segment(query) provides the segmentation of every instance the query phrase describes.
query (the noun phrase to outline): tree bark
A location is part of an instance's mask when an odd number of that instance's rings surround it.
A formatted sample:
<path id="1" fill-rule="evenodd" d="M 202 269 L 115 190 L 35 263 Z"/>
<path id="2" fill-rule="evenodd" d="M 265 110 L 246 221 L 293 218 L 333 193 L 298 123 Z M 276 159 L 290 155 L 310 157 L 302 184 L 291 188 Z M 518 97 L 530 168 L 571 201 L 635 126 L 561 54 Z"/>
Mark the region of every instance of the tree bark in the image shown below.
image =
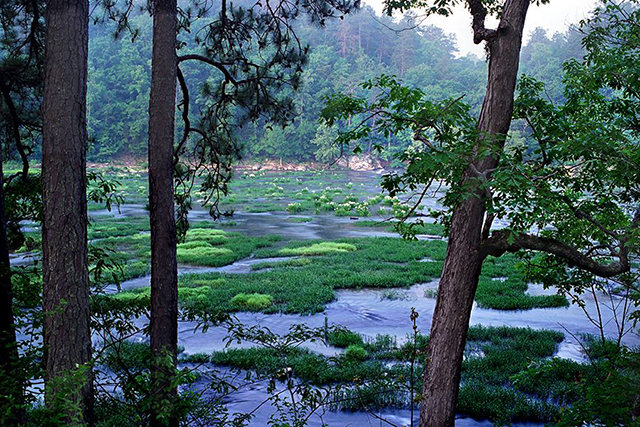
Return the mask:
<path id="1" fill-rule="evenodd" d="M 24 394 L 24 381 L 20 367 L 13 311 L 13 299 L 9 253 L 6 224 L 2 161 L 2 150 L 0 150 L 0 391 L 0 424 L 8 426 L 16 426 L 21 424 L 23 414 Z"/>
<path id="2" fill-rule="evenodd" d="M 486 13 L 479 0 L 467 0 L 474 19 L 474 42 L 487 41 L 490 57 L 487 89 L 478 124 L 480 138 L 486 143 L 488 138 L 495 148 L 494 155 L 476 159 L 465 171 L 462 184 L 474 195 L 463 200 L 454 208 L 447 252 L 439 287 L 436 305 L 433 316 L 420 417 L 420 427 L 438 427 L 453 426 L 455 421 L 455 410 L 461 373 L 461 367 L 473 301 L 485 256 L 480 250 L 482 229 L 485 214 L 484 193 L 479 186 L 478 180 L 496 166 L 512 119 L 514 95 L 518 69 L 523 27 L 530 0 L 506 0 L 502 18 L 496 31 L 484 29 L 484 17 Z"/>
<path id="3" fill-rule="evenodd" d="M 43 103 L 43 150 L 42 169 L 43 191 L 43 272 L 45 317 L 44 336 L 46 368 L 45 401 L 48 408 L 61 416 L 68 424 L 92 422 L 92 380 L 89 364 L 91 357 L 90 306 L 87 241 L 86 168 L 87 131 L 86 126 L 86 104 L 89 4 L 88 0 L 67 1 L 61 0 L 49 0 L 46 9 L 45 85 Z M 84 372 L 81 377 L 71 376 L 78 372 Z M 81 365 L 87 370 L 77 371 Z"/>
<path id="4" fill-rule="evenodd" d="M 149 176 L 151 243 L 151 347 L 154 358 L 152 373 L 154 400 L 151 416 L 152 426 L 179 425 L 171 406 L 177 395 L 177 388 L 171 385 L 175 373 L 177 346 L 177 323 L 178 311 L 176 247 L 177 243 L 173 196 L 173 154 L 177 65 L 176 43 L 177 33 L 177 0 L 154 0 L 152 75 L 149 111 Z"/>

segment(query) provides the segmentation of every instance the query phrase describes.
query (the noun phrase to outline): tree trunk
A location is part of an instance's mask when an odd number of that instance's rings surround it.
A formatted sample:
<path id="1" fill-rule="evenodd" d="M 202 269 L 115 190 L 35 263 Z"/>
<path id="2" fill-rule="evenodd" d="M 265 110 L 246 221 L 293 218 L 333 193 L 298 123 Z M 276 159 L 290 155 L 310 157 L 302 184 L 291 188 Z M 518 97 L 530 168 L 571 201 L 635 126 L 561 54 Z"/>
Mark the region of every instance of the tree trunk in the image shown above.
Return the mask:
<path id="1" fill-rule="evenodd" d="M 154 358 L 152 369 L 153 392 L 155 405 L 152 410 L 151 422 L 154 426 L 179 424 L 169 403 L 176 401 L 177 388 L 171 385 L 175 373 L 177 346 L 177 320 L 178 312 L 176 247 L 177 243 L 173 196 L 173 169 L 175 105 L 177 70 L 176 40 L 177 34 L 177 7 L 176 0 L 153 0 L 153 41 L 152 74 L 149 113 L 149 176 L 151 243 L 151 347 Z"/>
<path id="2" fill-rule="evenodd" d="M 484 138 L 490 138 L 496 149 L 496 156 L 477 159 L 466 171 L 463 178 L 463 185 L 471 186 L 474 196 L 464 199 L 454 208 L 446 257 L 440 282 L 435 310 L 433 316 L 420 417 L 420 427 L 442 427 L 454 425 L 456 404 L 461 373 L 461 367 L 472 306 L 484 258 L 480 253 L 481 235 L 485 213 L 484 194 L 478 187 L 478 173 L 488 172 L 496 166 L 512 119 L 514 91 L 517 77 L 523 27 L 530 0 L 507 0 L 497 32 L 488 42 L 490 58 L 487 90 L 478 124 L 479 133 Z"/>
<path id="3" fill-rule="evenodd" d="M 22 419 L 24 399 L 24 382 L 20 365 L 16 337 L 13 310 L 13 300 L 8 242 L 7 237 L 3 181 L 2 156 L 2 150 L 0 150 L 0 391 L 0 424 L 8 426 L 20 425 Z"/>
<path id="4" fill-rule="evenodd" d="M 87 132 L 86 127 L 86 104 L 89 4 L 88 0 L 69 1 L 52 0 L 47 3 L 46 12 L 47 29 L 45 59 L 45 85 L 43 103 L 43 150 L 42 169 L 43 191 L 43 272 L 45 317 L 44 340 L 46 354 L 45 399 L 47 407 L 64 418 L 68 424 L 91 421 L 92 399 L 92 378 L 88 364 L 91 358 L 90 309 L 87 240 L 86 167 Z"/>

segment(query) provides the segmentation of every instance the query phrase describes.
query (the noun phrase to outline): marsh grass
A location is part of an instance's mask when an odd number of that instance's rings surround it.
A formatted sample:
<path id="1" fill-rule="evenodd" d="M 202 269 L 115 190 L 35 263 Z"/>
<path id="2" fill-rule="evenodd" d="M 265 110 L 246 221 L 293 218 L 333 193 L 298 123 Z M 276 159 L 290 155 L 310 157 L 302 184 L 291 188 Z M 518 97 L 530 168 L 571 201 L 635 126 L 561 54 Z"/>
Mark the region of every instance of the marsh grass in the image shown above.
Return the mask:
<path id="1" fill-rule="evenodd" d="M 133 236 L 133 235 L 145 232 L 149 233 L 150 227 L 149 219 L 147 216 L 120 218 L 116 218 L 109 216 L 100 216 L 92 218 L 89 224 L 88 231 L 88 237 L 90 240 L 117 237 Z"/>
<path id="2" fill-rule="evenodd" d="M 519 262 L 516 256 L 510 254 L 506 254 L 498 258 L 488 257 L 484 262 L 481 276 L 475 298 L 481 307 L 503 310 L 523 310 L 535 308 L 566 307 L 570 304 L 565 297 L 560 295 L 549 295 L 533 296 L 526 293 L 528 287 L 518 266 Z"/>
<path id="3" fill-rule="evenodd" d="M 567 380 L 575 378 L 575 371 L 567 377 L 560 369 L 548 375 L 544 381 L 524 380 L 524 374 L 532 363 L 542 363 L 554 354 L 564 334 L 552 331 L 536 331 L 524 328 L 474 326 L 469 329 L 467 352 L 464 362 L 458 406 L 458 412 L 478 418 L 488 418 L 499 425 L 517 421 L 548 422 L 557 414 L 560 402 L 548 399 L 549 395 L 545 390 L 565 387 Z M 409 363 L 412 357 L 413 345 L 410 341 L 399 345 L 392 336 L 379 336 L 374 339 L 366 339 L 353 331 L 339 330 L 331 333 L 327 340 L 329 344 L 346 349 L 344 353 L 333 357 L 319 355 L 303 348 L 292 349 L 284 354 L 268 348 L 231 349 L 214 353 L 210 356 L 198 355 L 200 359 L 242 370 L 252 370 L 262 374 L 271 374 L 288 367 L 292 369 L 295 376 L 314 385 L 338 387 L 336 395 L 345 400 L 336 409 L 362 410 L 362 402 L 366 403 L 369 409 L 379 409 L 391 406 L 404 407 L 408 405 L 408 393 L 402 383 L 408 383 Z M 417 372 L 422 372 L 429 337 L 417 335 L 418 363 Z M 415 386 L 418 394 L 423 390 L 421 376 L 417 374 Z M 514 387 L 514 380 L 519 374 L 518 388 Z M 482 349 L 482 356 L 478 356 L 477 348 Z"/>
<path id="4" fill-rule="evenodd" d="M 231 304 L 237 307 L 241 310 L 254 311 L 260 311 L 265 309 L 273 305 L 273 299 L 272 295 L 255 293 L 251 294 L 240 293 L 234 296 L 231 300 Z"/>
<path id="5" fill-rule="evenodd" d="M 232 298 L 238 294 L 270 294 L 273 298 L 273 304 L 260 309 L 268 314 L 276 312 L 309 314 L 322 311 L 325 305 L 334 299 L 334 289 L 387 288 L 404 288 L 436 278 L 440 274 L 441 262 L 425 263 L 417 261 L 427 255 L 434 259 L 444 258 L 444 244 L 438 241 L 417 243 L 391 238 L 365 238 L 344 240 L 321 246 L 322 250 L 330 249 L 324 255 L 302 258 L 294 258 L 289 261 L 256 264 L 255 269 L 264 271 L 245 274 L 222 274 L 218 273 L 188 274 L 181 276 L 179 281 L 180 287 L 192 287 L 206 285 L 207 281 L 226 280 L 225 286 L 211 285 L 205 301 L 199 301 L 205 311 L 239 311 L 244 308 L 231 303 Z M 293 250 L 291 254 L 309 253 L 308 248 L 314 247 L 317 243 L 305 241 L 288 244 L 286 248 Z M 255 251 L 255 257 L 271 257 L 281 255 L 280 250 L 273 248 L 266 248 Z M 190 304 L 187 297 L 181 304 Z"/>
<path id="6" fill-rule="evenodd" d="M 313 218 L 309 217 L 290 217 L 285 221 L 295 223 L 307 223 L 313 221 Z"/>
<path id="7" fill-rule="evenodd" d="M 312 263 L 312 260 L 309 258 L 294 258 L 289 260 L 279 261 L 275 261 L 258 263 L 251 266 L 251 270 L 255 271 L 260 270 L 275 268 L 298 267 L 306 266 Z"/>
<path id="8" fill-rule="evenodd" d="M 217 229 L 209 229 L 195 228 L 188 231 L 185 238 L 185 242 L 178 245 L 177 253 L 178 262 L 191 265 L 218 267 L 230 264 L 240 259 L 247 257 L 258 248 L 268 247 L 279 240 L 278 236 L 247 237 L 239 233 L 229 233 L 223 230 Z"/>
<path id="9" fill-rule="evenodd" d="M 302 258 L 294 258 L 289 261 L 259 263 L 251 267 L 256 273 L 220 275 L 215 273 L 181 276 L 180 286 L 193 286 L 194 281 L 225 279 L 228 284 L 224 287 L 213 287 L 204 306 L 211 310 L 224 310 L 237 311 L 241 308 L 229 303 L 236 294 L 266 293 L 273 297 L 273 304 L 261 310 L 270 313 L 276 312 L 293 313 L 314 313 L 322 311 L 325 305 L 334 299 L 334 289 L 382 288 L 392 292 L 415 284 L 428 282 L 439 277 L 446 252 L 446 242 L 437 240 L 429 241 L 410 241 L 394 238 L 360 238 L 356 239 L 344 239 L 333 242 L 304 241 L 288 243 L 283 249 L 269 248 L 257 249 L 254 254 L 258 258 L 308 255 Z M 526 286 L 515 267 L 517 260 L 509 256 L 490 261 L 482 277 L 477 299 L 481 306 L 502 309 L 524 309 L 540 306 L 545 307 L 566 304 L 565 300 L 555 296 L 545 297 L 535 297 L 525 294 Z M 220 247 L 228 247 L 234 239 L 230 234 L 229 241 Z M 508 280 L 502 281 L 491 278 L 507 276 Z M 427 257 L 434 262 L 419 262 Z"/>
<path id="10" fill-rule="evenodd" d="M 444 226 L 437 223 L 423 223 L 421 224 L 405 224 L 406 227 L 410 227 L 411 231 L 417 235 L 444 236 Z M 360 227 L 368 227 L 382 229 L 389 232 L 396 232 L 399 222 L 394 220 L 390 221 L 360 220 L 353 223 L 353 225 Z"/>
<path id="11" fill-rule="evenodd" d="M 282 256 L 317 256 L 334 254 L 354 251 L 358 248 L 353 244 L 336 242 L 319 242 L 306 247 L 286 248 L 281 250 L 277 253 Z"/>

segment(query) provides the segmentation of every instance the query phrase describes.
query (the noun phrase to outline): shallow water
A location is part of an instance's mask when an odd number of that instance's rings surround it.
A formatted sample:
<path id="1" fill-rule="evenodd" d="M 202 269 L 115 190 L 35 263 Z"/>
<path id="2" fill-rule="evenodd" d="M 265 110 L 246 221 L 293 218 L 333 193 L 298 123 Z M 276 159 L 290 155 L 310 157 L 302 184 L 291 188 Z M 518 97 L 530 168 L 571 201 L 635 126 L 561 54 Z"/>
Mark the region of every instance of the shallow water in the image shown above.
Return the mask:
<path id="1" fill-rule="evenodd" d="M 418 321 L 420 332 L 428 334 L 436 299 L 425 297 L 425 290 L 437 290 L 437 281 L 415 285 L 410 288 L 397 290 L 397 298 L 392 300 L 383 298 L 383 290 L 338 290 L 334 301 L 327 305 L 323 313 L 307 316 L 284 314 L 236 313 L 237 320 L 248 326 L 259 325 L 279 334 L 285 334 L 293 324 L 304 323 L 311 327 L 323 327 L 326 318 L 330 324 L 339 324 L 372 339 L 379 334 L 394 335 L 399 342 L 405 340 L 412 327 L 410 317 L 411 309 L 415 308 L 420 314 Z M 225 227 L 228 232 L 239 232 L 252 236 L 271 234 L 282 236 L 283 241 L 315 239 L 332 240 L 342 238 L 373 237 L 398 237 L 397 233 L 392 233 L 374 228 L 354 226 L 355 220 L 348 217 L 337 217 L 332 214 L 312 215 L 291 215 L 285 212 L 254 213 L 238 212 L 229 220 L 237 225 Z M 577 337 L 584 332 L 594 334 L 599 331 L 586 318 L 582 310 L 576 304 L 566 308 L 537 309 L 522 311 L 502 311 L 476 307 L 472 310 L 471 325 L 530 327 L 534 329 L 550 329 L 565 332 L 566 339 L 559 345 L 558 356 L 580 361 L 584 360 Z M 204 334 L 195 322 L 179 322 L 179 345 L 184 346 L 186 354 L 209 353 L 224 348 L 227 331 L 220 327 L 211 327 Z M 310 426 L 320 426 L 323 421 L 332 426 L 370 426 L 389 425 L 364 412 L 326 412 L 322 418 L 315 416 L 310 419 Z M 256 385 L 241 388 L 226 400 L 230 412 L 250 412 L 267 396 L 266 385 Z M 180 266 L 180 274 L 214 272 L 241 274 L 250 272 L 253 264 L 269 261 L 278 261 L 284 258 L 261 259 L 247 258 L 224 267 L 204 267 Z M 372 196 L 379 193 L 379 173 L 354 172 L 330 185 L 337 186 L 352 182 L 357 185 L 364 183 Z M 112 215 L 118 218 L 149 215 L 144 205 L 122 205 L 119 211 L 93 211 L 91 216 Z M 410 416 L 408 410 L 384 410 L 380 415 L 397 425 L 408 425 Z M 473 427 L 491 426 L 490 422 L 461 417 L 456 420 L 456 426 Z M 273 412 L 272 408 L 265 406 L 258 411 L 252 425 L 263 426 Z M 121 285 L 125 289 L 149 286 L 149 276 L 127 281 Z M 332 355 L 341 350 L 325 346 L 320 343 L 312 343 L 307 346 L 312 350 L 327 355 Z M 196 208 L 189 216 L 192 221 L 210 221 L 208 211 Z M 624 341 L 628 346 L 640 345 L 640 334 L 633 332 L 625 336 Z M 13 266 L 34 260 L 30 253 L 11 258 Z M 609 320 L 604 328 L 610 337 L 616 334 L 615 322 Z M 432 197 L 422 204 L 431 209 L 441 208 Z M 530 286 L 529 293 L 536 294 L 551 292 L 538 286 Z M 311 222 L 292 222 L 286 220 L 293 217 L 311 217 Z M 594 311 L 593 301 L 587 298 L 587 310 Z M 610 320 L 612 314 L 604 312 L 605 319 Z M 138 324 L 146 323 L 147 319 L 137 319 Z M 521 426 L 533 426 L 538 424 L 517 424 Z M 116 292 L 116 287 L 110 287 L 109 291 Z M 496 229 L 504 224 L 496 223 Z"/>
<path id="2" fill-rule="evenodd" d="M 326 317 L 329 323 L 341 325 L 372 339 L 379 334 L 387 334 L 395 336 L 399 342 L 404 341 L 412 326 L 410 318 L 411 308 L 415 308 L 419 314 L 419 328 L 422 333 L 428 334 L 436 299 L 424 297 L 424 289 L 437 287 L 437 282 L 417 285 L 402 291 L 406 296 L 402 299 L 391 300 L 382 298 L 383 290 L 336 290 L 336 300 L 328 305 L 323 313 L 307 316 L 292 314 L 269 314 L 245 312 L 236 314 L 237 320 L 246 325 L 259 325 L 279 334 L 285 334 L 293 324 L 304 323 L 311 327 L 323 327 Z M 505 311 L 482 308 L 474 304 L 471 319 L 471 325 L 530 327 L 534 329 L 550 329 L 565 333 L 566 339 L 560 346 L 558 356 L 582 361 L 583 357 L 577 337 L 583 333 L 597 334 L 598 330 L 586 320 L 583 310 L 575 305 L 565 308 L 551 308 L 510 311 Z M 186 353 L 208 353 L 224 348 L 224 338 L 227 332 L 222 328 L 210 328 L 205 335 L 196 329 L 196 322 L 181 322 L 179 326 L 179 340 Z M 624 342 L 631 346 L 640 345 L 640 336 L 635 332 L 630 332 L 624 338 Z M 309 348 L 324 354 L 335 354 L 335 349 L 312 343 Z M 614 336 L 616 332 L 614 321 L 609 321 L 605 328 L 609 336 Z M 587 307 L 591 313 L 594 309 L 593 302 L 587 299 Z M 610 320 L 610 315 L 604 319 Z"/>

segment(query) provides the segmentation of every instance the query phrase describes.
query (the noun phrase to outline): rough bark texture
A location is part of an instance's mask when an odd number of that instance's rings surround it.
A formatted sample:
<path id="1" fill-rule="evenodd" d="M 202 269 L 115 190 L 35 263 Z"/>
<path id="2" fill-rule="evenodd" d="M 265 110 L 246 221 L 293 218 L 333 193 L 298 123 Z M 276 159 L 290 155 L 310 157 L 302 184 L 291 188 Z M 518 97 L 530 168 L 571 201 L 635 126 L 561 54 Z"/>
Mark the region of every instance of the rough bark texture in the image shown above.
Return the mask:
<path id="1" fill-rule="evenodd" d="M 52 0 L 47 3 L 46 14 L 47 29 L 45 59 L 45 86 L 43 102 L 43 153 L 42 168 L 43 190 L 43 269 L 45 319 L 44 328 L 44 341 L 46 353 L 45 400 L 47 406 L 67 420 L 68 424 L 75 422 L 91 422 L 92 388 L 90 370 L 81 378 L 75 378 L 77 389 L 72 391 L 70 376 L 81 365 L 87 365 L 91 357 L 90 312 L 90 296 L 87 251 L 86 154 L 87 137 L 86 124 L 86 101 L 89 5 L 88 0 L 67 1 Z"/>
<path id="2" fill-rule="evenodd" d="M 476 195 L 460 202 L 454 209 L 446 258 L 440 282 L 437 301 L 433 317 L 419 426 L 424 427 L 438 427 L 453 426 L 463 355 L 472 306 L 484 258 L 480 250 L 481 235 L 485 213 L 484 194 L 477 186 L 478 173 L 482 174 L 496 167 L 498 160 L 497 155 L 476 160 L 466 171 L 463 178 L 463 185 L 469 185 Z M 506 0 L 504 8 L 504 13 L 496 32 L 484 29 L 484 14 L 480 19 L 474 14 L 474 29 L 476 43 L 487 40 L 490 57 L 487 90 L 478 124 L 479 133 L 484 138 L 493 138 L 498 154 L 505 140 L 499 136 L 506 135 L 512 118 L 513 102 L 524 23 L 530 0 Z M 469 0 L 470 9 L 482 14 L 477 8 L 479 2 Z"/>
<path id="3" fill-rule="evenodd" d="M 19 367 L 19 361 L 14 322 L 10 263 L 7 237 L 2 166 L 2 153 L 0 149 L 0 391 L 0 425 L 11 426 L 20 424 L 23 412 L 22 407 L 24 402 L 22 373 Z"/>
<path id="4" fill-rule="evenodd" d="M 176 0 L 154 0 L 152 76 L 149 112 L 149 178 L 151 234 L 151 348 L 154 355 L 153 376 L 154 400 L 156 404 L 151 415 L 153 425 L 178 425 L 175 417 L 163 418 L 161 412 L 171 411 L 170 406 L 178 391 L 170 385 L 174 371 L 177 347 L 177 327 L 178 305 L 177 287 L 176 230 L 173 197 L 173 155 L 177 62 L 176 46 L 177 24 L 177 7 Z"/>

